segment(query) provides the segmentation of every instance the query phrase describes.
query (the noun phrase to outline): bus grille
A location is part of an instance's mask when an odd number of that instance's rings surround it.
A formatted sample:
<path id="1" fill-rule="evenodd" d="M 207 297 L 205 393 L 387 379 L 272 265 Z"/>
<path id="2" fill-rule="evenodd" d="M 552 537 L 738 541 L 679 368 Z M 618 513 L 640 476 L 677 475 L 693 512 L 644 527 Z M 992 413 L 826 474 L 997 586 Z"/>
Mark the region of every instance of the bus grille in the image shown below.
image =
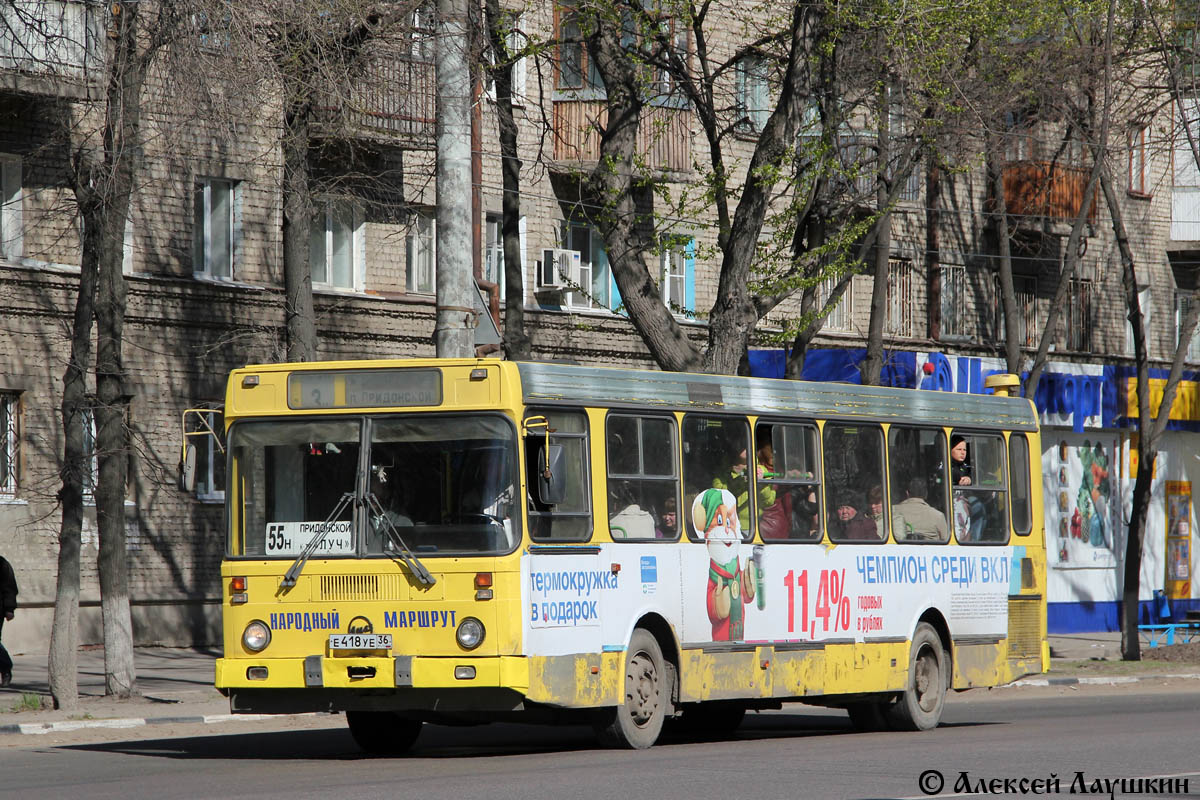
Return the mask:
<path id="1" fill-rule="evenodd" d="M 398 575 L 321 575 L 319 586 L 320 596 L 316 599 L 326 601 L 393 600 L 402 600 L 407 599 L 406 587 Z"/>
<path id="2" fill-rule="evenodd" d="M 1041 653 L 1041 596 L 1009 597 L 1008 638 L 1008 659 L 1038 658 Z"/>

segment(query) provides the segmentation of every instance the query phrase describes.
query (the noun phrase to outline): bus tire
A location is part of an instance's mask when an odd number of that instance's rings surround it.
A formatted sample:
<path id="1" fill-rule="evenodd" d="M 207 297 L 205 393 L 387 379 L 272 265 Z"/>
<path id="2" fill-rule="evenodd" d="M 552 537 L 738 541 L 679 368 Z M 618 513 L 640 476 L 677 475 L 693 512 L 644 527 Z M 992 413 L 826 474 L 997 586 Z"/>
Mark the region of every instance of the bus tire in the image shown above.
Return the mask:
<path id="1" fill-rule="evenodd" d="M 921 622 L 917 627 L 911 643 L 908 676 L 905 690 L 891 710 L 891 722 L 897 730 L 930 730 L 938 725 L 943 710 L 948 682 L 948 660 L 942 642 L 935 629 L 927 623 Z"/>
<path id="2" fill-rule="evenodd" d="M 738 701 L 708 701 L 685 707 L 681 716 L 679 729 L 691 735 L 712 738 L 728 738 L 742 725 L 746 712 L 746 705 Z"/>
<path id="3" fill-rule="evenodd" d="M 624 697 L 621 704 L 613 708 L 602 709 L 594 725 L 600 743 L 608 747 L 632 749 L 650 748 L 657 740 L 662 730 L 670 695 L 662 653 L 657 640 L 646 629 L 636 628 L 633 633 L 625 657 Z"/>
<path id="4" fill-rule="evenodd" d="M 889 718 L 890 703 L 874 701 L 863 701 L 849 704 L 846 708 L 852 727 L 859 732 L 877 732 L 889 730 Z"/>
<path id="5" fill-rule="evenodd" d="M 351 736 L 359 747 L 368 754 L 383 756 L 397 756 L 406 753 L 414 744 L 422 729 L 422 721 L 403 717 L 392 712 L 354 711 L 346 711 L 346 717 Z"/>

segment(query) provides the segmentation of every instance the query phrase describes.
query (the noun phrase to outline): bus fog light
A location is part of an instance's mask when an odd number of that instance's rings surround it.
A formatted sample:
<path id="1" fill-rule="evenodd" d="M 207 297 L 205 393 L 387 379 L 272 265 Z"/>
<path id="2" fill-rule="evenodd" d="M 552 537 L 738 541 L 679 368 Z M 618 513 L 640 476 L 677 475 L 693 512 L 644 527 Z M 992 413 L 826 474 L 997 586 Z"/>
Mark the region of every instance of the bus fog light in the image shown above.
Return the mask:
<path id="1" fill-rule="evenodd" d="M 485 635 L 485 630 L 481 621 L 473 617 L 466 617 L 458 626 L 456 632 L 456 637 L 459 644 L 465 649 L 470 650 L 479 646 L 483 640 Z"/>
<path id="2" fill-rule="evenodd" d="M 252 652 L 260 652 L 269 645 L 271 637 L 271 632 L 269 627 L 263 622 L 259 620 L 254 620 L 246 626 L 243 634 L 242 641 L 246 649 Z"/>
<path id="3" fill-rule="evenodd" d="M 476 670 L 474 666 L 456 666 L 454 672 L 454 677 L 459 680 L 471 680 L 475 678 L 476 674 Z"/>
<path id="4" fill-rule="evenodd" d="M 247 667 L 246 675 L 248 680 L 256 680 L 260 681 L 268 679 L 268 668 L 264 666 Z"/>

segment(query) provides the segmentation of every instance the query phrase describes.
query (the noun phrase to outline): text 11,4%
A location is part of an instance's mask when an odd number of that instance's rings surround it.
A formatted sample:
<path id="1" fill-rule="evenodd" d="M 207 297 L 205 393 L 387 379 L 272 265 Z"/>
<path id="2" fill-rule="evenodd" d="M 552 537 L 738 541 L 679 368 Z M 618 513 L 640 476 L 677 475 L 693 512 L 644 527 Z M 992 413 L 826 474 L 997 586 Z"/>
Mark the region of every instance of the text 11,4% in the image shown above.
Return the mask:
<path id="1" fill-rule="evenodd" d="M 808 569 L 798 572 L 790 570 L 784 575 L 788 594 L 788 633 L 796 632 L 796 616 L 799 609 L 799 630 L 808 634 L 809 638 L 816 638 L 819 620 L 821 633 L 850 631 L 850 599 L 845 592 L 845 570 L 820 570 L 813 606 L 810 614 L 810 582 Z"/>

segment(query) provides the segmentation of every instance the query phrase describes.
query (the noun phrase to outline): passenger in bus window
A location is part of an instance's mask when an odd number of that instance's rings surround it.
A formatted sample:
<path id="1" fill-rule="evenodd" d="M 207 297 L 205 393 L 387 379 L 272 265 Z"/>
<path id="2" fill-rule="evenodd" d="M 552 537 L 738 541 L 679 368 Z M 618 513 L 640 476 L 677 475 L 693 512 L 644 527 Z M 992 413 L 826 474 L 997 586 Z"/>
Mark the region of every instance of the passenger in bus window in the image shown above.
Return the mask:
<path id="1" fill-rule="evenodd" d="M 876 526 L 877 538 L 884 540 L 887 535 L 884 527 L 885 521 L 883 510 L 883 491 L 881 485 L 875 485 L 868 490 L 867 499 L 867 517 L 873 521 Z"/>
<path id="2" fill-rule="evenodd" d="M 919 477 L 913 477 L 905 487 L 906 499 L 893 507 L 893 518 L 897 539 L 909 541 L 945 541 L 949 532 L 945 515 L 927 503 L 927 486 L 925 481 Z"/>
<path id="3" fill-rule="evenodd" d="M 677 504 L 675 498 L 667 498 L 663 503 L 655 533 L 655 538 L 674 538 L 678 532 L 678 527 Z"/>
<path id="4" fill-rule="evenodd" d="M 835 510 L 835 519 L 831 526 L 833 530 L 834 538 L 865 541 L 878 540 L 877 528 L 874 522 L 858 511 L 861 501 L 857 494 L 848 490 L 844 490 L 837 495 Z"/>
<path id="5" fill-rule="evenodd" d="M 819 516 L 815 487 L 811 486 L 794 486 L 777 495 L 776 502 L 762 510 L 759 520 L 760 535 L 765 539 L 810 539 L 819 526 Z"/>
<path id="6" fill-rule="evenodd" d="M 959 488 L 973 485 L 973 471 L 968 443 L 964 436 L 954 435 L 951 439 L 951 447 L 950 452 L 951 482 L 954 488 L 954 510 L 956 535 L 960 541 L 979 541 L 986 519 L 986 511 L 981 500 L 974 491 Z"/>
<path id="7" fill-rule="evenodd" d="M 614 539 L 646 539 L 655 538 L 655 520 L 651 513 L 639 505 L 631 480 L 619 480 L 610 483 L 609 510 L 620 509 L 617 513 L 610 516 L 610 530 Z"/>
<path id="8" fill-rule="evenodd" d="M 749 494 L 750 481 L 747 472 L 747 451 L 743 448 L 735 458 L 726 476 L 716 478 L 712 483 L 712 488 L 729 490 L 736 497 L 738 516 L 742 533 L 748 536 L 750 532 L 749 517 L 750 513 Z M 773 473 L 773 448 L 768 440 L 757 450 L 757 474 L 760 481 L 758 485 L 757 498 L 760 511 L 775 503 L 776 491 L 773 487 L 760 483 L 764 476 Z"/>
<path id="9" fill-rule="evenodd" d="M 972 470 L 969 458 L 968 444 L 964 436 L 956 435 L 951 438 L 951 481 L 954 486 L 970 485 L 972 481 Z"/>

